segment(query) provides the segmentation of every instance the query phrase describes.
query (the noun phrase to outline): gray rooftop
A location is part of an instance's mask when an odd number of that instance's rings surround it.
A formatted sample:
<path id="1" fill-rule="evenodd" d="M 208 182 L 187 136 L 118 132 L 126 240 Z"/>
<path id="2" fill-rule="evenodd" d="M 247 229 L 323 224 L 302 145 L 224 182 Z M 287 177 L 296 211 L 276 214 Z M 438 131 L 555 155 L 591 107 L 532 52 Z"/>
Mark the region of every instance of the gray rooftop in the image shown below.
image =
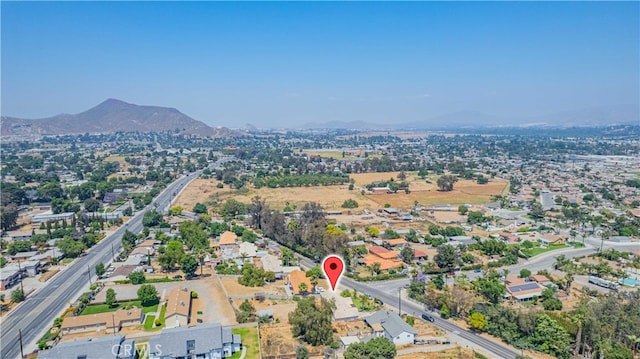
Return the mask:
<path id="1" fill-rule="evenodd" d="M 223 327 L 219 324 L 207 324 L 197 326 L 172 328 L 163 330 L 162 334 L 152 337 L 149 341 L 150 353 L 155 353 L 155 350 L 161 350 L 163 356 L 176 357 L 187 356 L 187 341 L 191 340 L 195 341 L 195 353 L 198 354 L 208 353 L 215 350 L 223 350 L 223 344 L 228 344 L 235 343 L 236 339 L 240 344 L 240 336 L 232 335 L 231 328 Z"/>
<path id="2" fill-rule="evenodd" d="M 121 335 L 110 336 L 93 339 L 83 339 L 66 342 L 62 342 L 48 350 L 38 352 L 38 359 L 59 359 L 63 358 L 70 359 L 82 358 L 91 359 L 114 359 L 127 358 L 131 357 L 130 353 L 126 353 L 126 346 L 121 344 L 128 343 L 132 345 L 133 341 L 129 341 L 125 342 L 125 337 Z"/>
<path id="3" fill-rule="evenodd" d="M 398 336 L 404 332 L 407 332 L 416 335 L 417 331 L 400 318 L 401 317 L 394 313 L 386 310 L 381 310 L 364 319 L 368 325 L 372 325 L 378 323 L 380 323 L 384 330 L 389 333 L 390 336 L 394 337 Z"/>

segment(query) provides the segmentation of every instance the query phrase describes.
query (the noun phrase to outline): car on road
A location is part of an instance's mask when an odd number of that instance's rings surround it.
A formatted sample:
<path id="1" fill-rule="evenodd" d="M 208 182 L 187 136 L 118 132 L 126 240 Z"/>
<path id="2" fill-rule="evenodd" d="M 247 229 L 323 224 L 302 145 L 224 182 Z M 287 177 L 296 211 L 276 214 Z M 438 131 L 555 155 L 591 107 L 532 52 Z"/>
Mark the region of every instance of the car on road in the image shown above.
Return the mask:
<path id="1" fill-rule="evenodd" d="M 475 269 L 474 271 L 475 273 L 479 273 L 483 271 L 480 269 Z"/>
<path id="2" fill-rule="evenodd" d="M 435 322 L 435 318 L 434 317 L 430 315 L 425 313 L 426 314 L 422 314 L 421 317 L 425 320 L 429 321 L 430 322 Z"/>

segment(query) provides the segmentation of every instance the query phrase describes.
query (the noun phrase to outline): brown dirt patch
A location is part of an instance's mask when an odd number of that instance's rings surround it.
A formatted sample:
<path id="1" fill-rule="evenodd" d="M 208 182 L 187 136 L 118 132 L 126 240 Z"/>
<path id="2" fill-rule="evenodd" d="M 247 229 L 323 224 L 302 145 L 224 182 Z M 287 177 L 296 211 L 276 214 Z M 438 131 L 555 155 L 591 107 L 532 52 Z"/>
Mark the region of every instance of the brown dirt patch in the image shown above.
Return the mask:
<path id="1" fill-rule="evenodd" d="M 174 203 L 174 206 L 179 206 L 187 211 L 191 211 L 197 202 L 204 203 L 210 200 L 211 195 L 222 197 L 233 194 L 228 185 L 224 185 L 222 189 L 216 187 L 220 181 L 213 179 L 206 179 L 198 178 L 194 180 L 183 190 Z"/>
<path id="2" fill-rule="evenodd" d="M 229 296 L 240 296 L 253 295 L 257 293 L 270 293 L 276 295 L 285 295 L 287 294 L 284 288 L 285 280 L 279 280 L 261 287 L 247 287 L 242 285 L 238 283 L 238 278 L 234 277 L 221 277 L 220 279 Z"/>
<path id="3" fill-rule="evenodd" d="M 281 323 L 286 323 L 288 319 L 288 314 L 296 309 L 296 303 L 292 300 L 273 300 L 267 299 L 261 302 L 256 300 L 249 300 L 257 311 L 268 309 L 272 310 L 274 314 L 274 320 L 279 319 Z M 240 305 L 245 301 L 243 300 L 233 300 L 232 304 L 234 308 L 239 310 Z"/>
<path id="4" fill-rule="evenodd" d="M 474 353 L 472 350 L 463 348 L 456 348 L 454 349 L 449 349 L 437 352 L 422 352 L 400 355 L 395 358 L 402 359 L 460 359 L 474 359 Z"/>
<path id="5" fill-rule="evenodd" d="M 59 272 L 59 269 L 51 269 L 41 275 L 39 279 L 40 282 L 45 282 L 47 281 L 57 273 Z"/>

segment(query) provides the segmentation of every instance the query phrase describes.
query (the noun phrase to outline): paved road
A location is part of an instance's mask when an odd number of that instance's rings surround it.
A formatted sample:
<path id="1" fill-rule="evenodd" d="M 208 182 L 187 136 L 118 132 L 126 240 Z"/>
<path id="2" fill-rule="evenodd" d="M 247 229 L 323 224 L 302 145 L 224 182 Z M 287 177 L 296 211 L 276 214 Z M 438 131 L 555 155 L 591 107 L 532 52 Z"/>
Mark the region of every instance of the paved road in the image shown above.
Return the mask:
<path id="1" fill-rule="evenodd" d="M 135 233 L 142 231 L 142 220 L 145 209 L 131 218 L 128 223 L 100 242 L 90 250 L 86 256 L 78 258 L 70 267 L 53 277 L 48 284 L 34 293 L 4 318 L 0 331 L 0 359 L 20 358 L 19 330 L 22 329 L 22 340 L 25 354 L 37 348 L 26 345 L 38 339 L 46 329 L 50 327 L 54 319 L 67 307 L 69 302 L 75 300 L 82 290 L 86 290 L 89 284 L 89 268 L 91 268 L 92 282 L 96 280 L 94 269 L 97 262 L 108 263 L 112 261 L 112 248 L 117 253 L 121 246 L 121 237 L 127 229 Z M 153 209 L 155 204 L 161 209 L 167 207 L 171 201 L 174 192 L 178 192 L 191 180 L 197 177 L 201 171 L 198 171 L 175 181 L 159 194 L 151 205 L 147 206 L 147 210 Z"/>

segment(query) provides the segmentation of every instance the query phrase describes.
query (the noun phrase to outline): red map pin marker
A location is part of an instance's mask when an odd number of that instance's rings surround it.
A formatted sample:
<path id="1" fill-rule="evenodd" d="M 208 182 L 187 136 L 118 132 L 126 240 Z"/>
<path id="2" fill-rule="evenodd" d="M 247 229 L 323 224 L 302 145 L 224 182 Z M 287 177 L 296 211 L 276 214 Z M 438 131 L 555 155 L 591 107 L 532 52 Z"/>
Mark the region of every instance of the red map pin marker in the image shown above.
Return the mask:
<path id="1" fill-rule="evenodd" d="M 345 266 L 343 260 L 338 256 L 334 255 L 330 255 L 324 259 L 323 264 L 323 268 L 325 275 L 328 279 L 331 286 L 331 290 L 335 292 L 338 282 L 343 272 Z"/>

